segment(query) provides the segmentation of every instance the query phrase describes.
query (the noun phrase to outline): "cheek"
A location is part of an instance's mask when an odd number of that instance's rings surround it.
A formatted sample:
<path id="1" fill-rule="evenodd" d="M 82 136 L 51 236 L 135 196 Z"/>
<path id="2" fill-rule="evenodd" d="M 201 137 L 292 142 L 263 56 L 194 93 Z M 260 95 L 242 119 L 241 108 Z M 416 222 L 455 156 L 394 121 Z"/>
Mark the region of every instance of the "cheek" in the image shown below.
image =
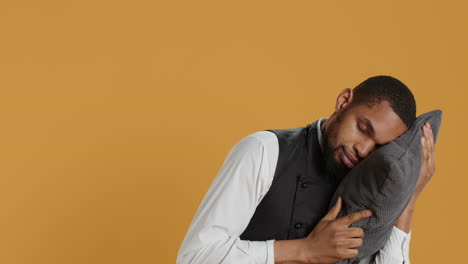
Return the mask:
<path id="1" fill-rule="evenodd" d="M 350 147 L 354 145 L 357 141 L 358 142 L 362 140 L 362 133 L 355 127 L 357 126 L 350 125 L 346 126 L 343 126 L 341 130 L 337 133 L 335 137 L 336 137 L 335 141 L 337 144 L 337 146 L 346 146 Z"/>
<path id="2" fill-rule="evenodd" d="M 334 131 L 330 131 L 330 132 L 327 136 L 327 140 L 330 148 L 334 150 L 337 146 L 337 135 Z"/>
<path id="3" fill-rule="evenodd" d="M 355 126 L 353 121 L 347 118 L 337 120 L 340 122 L 336 122 L 331 128 L 330 131 L 330 135 L 328 139 L 330 146 L 334 149 L 344 146 L 348 146 L 349 147 L 353 145 L 353 142 L 356 142 L 358 140 L 359 132 Z"/>
<path id="4" fill-rule="evenodd" d="M 330 140 L 330 145 L 335 149 L 347 144 L 349 140 L 347 133 L 344 131 L 337 131 L 331 135 Z"/>

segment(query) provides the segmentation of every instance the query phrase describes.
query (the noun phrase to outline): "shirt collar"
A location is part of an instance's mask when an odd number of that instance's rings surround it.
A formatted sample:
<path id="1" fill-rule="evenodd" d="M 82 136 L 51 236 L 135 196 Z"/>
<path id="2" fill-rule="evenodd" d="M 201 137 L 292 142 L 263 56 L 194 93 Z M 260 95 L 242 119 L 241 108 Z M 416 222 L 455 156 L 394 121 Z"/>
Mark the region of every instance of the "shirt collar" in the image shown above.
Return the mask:
<path id="1" fill-rule="evenodd" d="M 318 140 L 321 148 L 323 151 L 323 142 L 321 128 L 322 123 L 328 119 L 324 117 L 323 117 L 318 120 L 317 130 L 318 138 Z"/>

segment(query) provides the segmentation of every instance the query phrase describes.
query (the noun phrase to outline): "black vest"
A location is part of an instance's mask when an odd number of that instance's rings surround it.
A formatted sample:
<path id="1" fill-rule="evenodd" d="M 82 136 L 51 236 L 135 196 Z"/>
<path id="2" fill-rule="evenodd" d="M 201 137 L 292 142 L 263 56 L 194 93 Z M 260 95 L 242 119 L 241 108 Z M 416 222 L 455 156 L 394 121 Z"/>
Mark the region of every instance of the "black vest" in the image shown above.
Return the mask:
<path id="1" fill-rule="evenodd" d="M 306 237 L 327 212 L 330 201 L 337 187 L 337 181 L 325 173 L 325 164 L 319 144 L 317 130 L 318 120 L 308 126 L 291 129 L 269 130 L 277 136 L 279 144 L 279 154 L 272 185 L 256 209 L 248 225 L 240 237 L 243 240 L 255 241 L 296 239 Z"/>

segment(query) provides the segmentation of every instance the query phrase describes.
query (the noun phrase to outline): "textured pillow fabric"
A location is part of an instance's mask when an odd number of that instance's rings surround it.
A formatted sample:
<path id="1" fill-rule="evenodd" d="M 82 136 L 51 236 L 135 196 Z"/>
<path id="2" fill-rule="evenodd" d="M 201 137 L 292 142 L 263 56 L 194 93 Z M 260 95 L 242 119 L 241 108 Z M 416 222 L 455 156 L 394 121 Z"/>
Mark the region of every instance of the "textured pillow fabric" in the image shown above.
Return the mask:
<path id="1" fill-rule="evenodd" d="M 366 231 L 363 240 L 363 246 L 359 248 L 359 255 L 354 258 L 343 260 L 337 263 L 344 264 L 355 263 L 362 259 L 372 255 L 383 247 L 390 235 L 395 222 L 403 212 L 411 198 L 419 178 L 422 160 L 422 148 L 421 144 L 422 128 L 426 121 L 430 123 L 434 137 L 434 142 L 436 141 L 441 121 L 442 111 L 436 110 L 418 116 L 407 132 L 373 152 L 350 171 L 340 183 L 331 201 L 329 209 L 335 204 L 338 196 L 343 197 L 342 209 L 337 217 L 341 217 L 361 210 L 370 209 L 374 212 L 372 216 L 354 223 L 349 227 L 362 227 Z"/>

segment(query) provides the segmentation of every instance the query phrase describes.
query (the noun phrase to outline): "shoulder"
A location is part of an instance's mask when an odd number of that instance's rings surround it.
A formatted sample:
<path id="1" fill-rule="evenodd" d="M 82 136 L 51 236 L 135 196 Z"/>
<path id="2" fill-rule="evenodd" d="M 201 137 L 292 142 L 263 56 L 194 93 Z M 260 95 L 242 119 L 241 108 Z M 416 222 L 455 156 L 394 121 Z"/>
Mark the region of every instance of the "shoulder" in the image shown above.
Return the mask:
<path id="1" fill-rule="evenodd" d="M 250 134 L 241 139 L 233 148 L 231 151 L 240 152 L 238 151 L 245 152 L 249 152 L 253 153 L 257 152 L 261 152 L 270 156 L 276 152 L 278 152 L 278 139 L 276 135 L 272 132 L 268 131 L 259 131 Z"/>
<path id="2" fill-rule="evenodd" d="M 259 176 L 265 184 L 265 192 L 271 185 L 272 181 L 277 165 L 279 153 L 279 145 L 277 136 L 272 131 L 259 131 L 248 135 L 238 142 L 234 149 L 234 154 L 240 159 L 251 160 L 259 166 L 258 168 Z"/>
<path id="3" fill-rule="evenodd" d="M 248 141 L 255 142 L 258 144 L 260 144 L 265 147 L 273 146 L 278 144 L 278 140 L 276 135 L 272 132 L 268 131 L 260 131 L 250 134 L 243 139 Z"/>

